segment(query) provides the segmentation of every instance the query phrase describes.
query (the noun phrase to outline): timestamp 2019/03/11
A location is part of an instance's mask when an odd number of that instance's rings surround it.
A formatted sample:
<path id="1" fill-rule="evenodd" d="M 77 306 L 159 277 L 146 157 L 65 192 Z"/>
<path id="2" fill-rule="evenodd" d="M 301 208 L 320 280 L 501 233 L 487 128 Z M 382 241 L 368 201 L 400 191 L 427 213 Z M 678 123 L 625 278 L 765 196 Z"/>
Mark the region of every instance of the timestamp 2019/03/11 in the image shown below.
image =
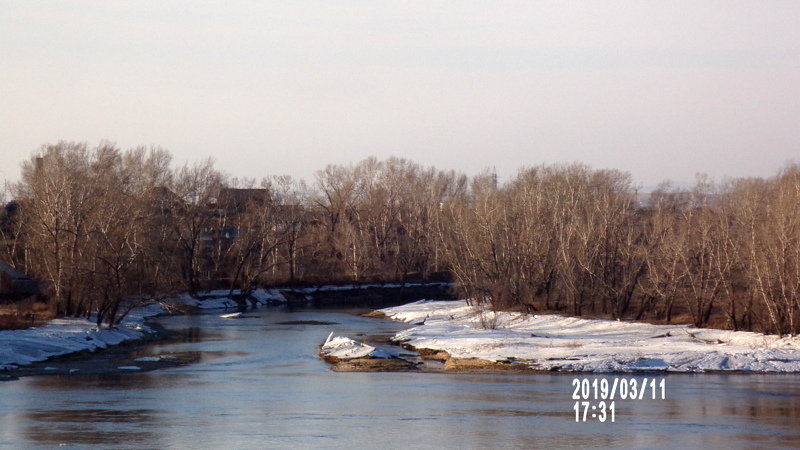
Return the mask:
<path id="1" fill-rule="evenodd" d="M 633 400 L 656 399 L 666 400 L 666 379 L 647 378 L 639 379 L 632 377 L 615 377 L 611 380 L 603 377 L 591 380 L 587 378 L 575 378 L 571 381 L 574 388 L 572 399 L 576 400 L 573 406 L 576 422 L 585 422 L 590 419 L 602 422 L 611 421 L 616 422 L 616 400 Z"/>

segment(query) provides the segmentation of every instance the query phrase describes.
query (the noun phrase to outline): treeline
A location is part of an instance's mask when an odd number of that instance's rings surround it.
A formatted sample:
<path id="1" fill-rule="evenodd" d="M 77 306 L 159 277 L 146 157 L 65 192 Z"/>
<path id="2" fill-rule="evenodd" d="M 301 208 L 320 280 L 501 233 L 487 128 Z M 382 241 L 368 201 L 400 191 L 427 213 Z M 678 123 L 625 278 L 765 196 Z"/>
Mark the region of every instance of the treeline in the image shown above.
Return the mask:
<path id="1" fill-rule="evenodd" d="M 138 148 L 124 151 L 109 143 L 90 148 L 77 142 L 46 146 L 22 166 L 22 180 L 13 187 L 0 228 L 7 262 L 45 282 L 45 295 L 54 310 L 63 315 L 96 315 L 98 323 L 115 324 L 139 298 L 154 298 L 176 292 L 220 288 L 251 290 L 261 285 L 342 281 L 390 281 L 450 272 L 463 296 L 485 307 L 674 322 L 785 334 L 800 332 L 800 168 L 790 165 L 773 178 L 733 180 L 720 185 L 701 178 L 690 192 L 664 185 L 649 195 L 637 195 L 629 174 L 577 165 L 529 167 L 501 185 L 491 173 L 473 177 L 420 166 L 404 159 L 366 159 L 354 165 L 330 166 L 318 172 L 312 185 L 283 176 L 246 181 L 228 177 L 207 161 L 173 168 L 170 154 L 162 149 Z"/>
<path id="2" fill-rule="evenodd" d="M 401 280 L 412 275 L 424 279 L 447 268 L 436 244 L 438 209 L 465 191 L 466 177 L 421 166 L 395 157 L 385 161 L 367 159 L 354 166 L 329 166 L 317 173 L 314 185 L 275 175 L 259 181 L 230 178 L 218 170 L 210 160 L 173 168 L 170 152 L 156 148 L 120 149 L 106 142 L 92 149 L 82 143 L 65 142 L 45 146 L 22 165 L 21 181 L 13 186 L 1 222 L 3 260 L 43 282 L 43 293 L 56 315 L 96 317 L 97 323 L 116 324 L 139 299 L 157 298 L 177 292 L 195 292 L 212 288 L 241 289 L 243 296 L 257 287 L 271 284 Z"/>
<path id="3" fill-rule="evenodd" d="M 629 174 L 606 170 L 593 170 L 580 165 L 529 168 L 501 187 L 497 187 L 490 176 L 473 178 L 467 198 L 446 205 L 440 220 L 452 231 L 441 234 L 447 260 L 465 296 L 498 309 L 519 308 L 529 311 L 563 311 L 572 315 L 601 315 L 671 323 L 676 319 L 699 326 L 711 325 L 736 330 L 753 330 L 779 334 L 797 334 L 800 329 L 800 166 L 789 166 L 771 179 L 738 179 L 718 186 L 701 177 L 691 191 L 680 191 L 665 184 L 648 196 L 637 196 Z"/>

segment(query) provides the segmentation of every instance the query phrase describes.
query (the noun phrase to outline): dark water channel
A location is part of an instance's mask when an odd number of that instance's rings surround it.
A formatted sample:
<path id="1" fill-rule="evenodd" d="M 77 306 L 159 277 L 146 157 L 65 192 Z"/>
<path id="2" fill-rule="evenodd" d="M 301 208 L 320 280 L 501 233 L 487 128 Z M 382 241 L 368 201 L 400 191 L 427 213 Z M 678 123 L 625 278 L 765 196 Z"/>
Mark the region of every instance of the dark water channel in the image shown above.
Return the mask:
<path id="1" fill-rule="evenodd" d="M 215 315 L 166 317 L 158 320 L 164 327 L 182 332 L 182 339 L 141 348 L 142 356 L 179 352 L 200 352 L 199 363 L 144 373 L 34 376 L 0 384 L 0 447 L 199 448 L 434 448 L 716 447 L 800 447 L 800 375 L 666 375 L 666 400 L 616 401 L 615 423 L 592 420 L 575 423 L 572 375 L 457 374 L 439 373 L 335 373 L 317 357 L 318 346 L 331 331 L 356 338 L 391 335 L 406 325 L 356 316 L 346 311 L 309 310 L 296 312 L 276 309 L 251 312 L 238 319 L 223 319 Z M 278 324 L 308 320 L 337 323 L 330 325 Z"/>

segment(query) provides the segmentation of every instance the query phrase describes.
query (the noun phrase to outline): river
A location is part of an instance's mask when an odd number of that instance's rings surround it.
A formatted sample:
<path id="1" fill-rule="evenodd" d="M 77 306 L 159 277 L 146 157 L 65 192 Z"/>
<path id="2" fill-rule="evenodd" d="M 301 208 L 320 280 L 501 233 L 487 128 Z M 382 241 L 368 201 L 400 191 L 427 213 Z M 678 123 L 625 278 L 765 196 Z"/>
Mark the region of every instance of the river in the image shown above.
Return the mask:
<path id="1" fill-rule="evenodd" d="M 143 373 L 32 376 L 0 384 L 0 447 L 197 448 L 444 448 L 705 447 L 800 447 L 800 375 L 755 375 L 681 374 L 665 375 L 666 399 L 616 400 L 614 422 L 590 418 L 576 422 L 573 379 L 582 375 L 556 374 L 335 373 L 317 355 L 319 345 L 331 331 L 355 338 L 391 335 L 408 325 L 357 316 L 352 311 L 310 310 L 292 312 L 279 308 L 249 312 L 239 319 L 224 319 L 216 315 L 173 316 L 157 319 L 166 328 L 181 332 L 181 338 L 137 349 L 137 356 L 199 351 L 200 360 L 195 364 Z M 310 320 L 337 323 L 328 325 L 279 324 Z M 614 379 L 613 375 L 584 377 L 590 379 Z"/>

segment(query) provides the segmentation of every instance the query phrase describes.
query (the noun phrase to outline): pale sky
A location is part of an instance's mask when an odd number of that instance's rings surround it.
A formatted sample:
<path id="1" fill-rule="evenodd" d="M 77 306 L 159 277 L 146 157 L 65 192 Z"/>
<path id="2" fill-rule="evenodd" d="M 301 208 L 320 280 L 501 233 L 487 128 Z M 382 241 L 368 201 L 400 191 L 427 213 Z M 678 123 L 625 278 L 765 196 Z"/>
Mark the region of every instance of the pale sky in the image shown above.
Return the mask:
<path id="1" fill-rule="evenodd" d="M 638 183 L 649 186 L 665 179 L 691 182 L 698 171 L 716 177 L 769 176 L 800 154 L 800 2 L 796 1 L 456 1 L 140 1 L 0 1 L 0 179 L 17 180 L 20 162 L 43 144 L 65 140 L 96 143 L 108 139 L 123 148 L 154 144 L 170 150 L 178 163 L 214 157 L 218 167 L 234 176 L 260 178 L 274 173 L 309 179 L 326 164 L 355 162 L 370 155 L 405 157 L 422 164 L 474 174 L 493 166 L 501 177 L 512 176 L 521 166 L 574 161 L 631 172 Z"/>

